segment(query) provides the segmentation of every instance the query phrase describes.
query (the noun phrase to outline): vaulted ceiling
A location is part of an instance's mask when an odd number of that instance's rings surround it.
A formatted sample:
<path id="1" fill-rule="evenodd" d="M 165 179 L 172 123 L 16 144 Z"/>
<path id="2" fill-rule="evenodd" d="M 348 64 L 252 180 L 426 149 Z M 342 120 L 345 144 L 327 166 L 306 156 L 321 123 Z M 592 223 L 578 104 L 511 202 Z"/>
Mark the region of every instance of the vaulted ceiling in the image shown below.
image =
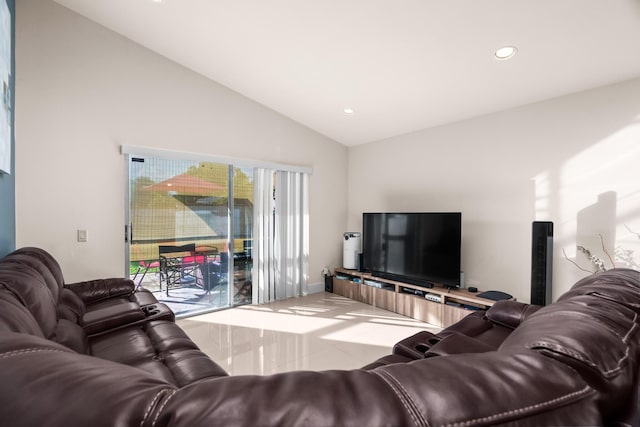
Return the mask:
<path id="1" fill-rule="evenodd" d="M 345 145 L 362 144 L 621 81 L 640 76 L 640 0 L 160 0 L 54 0 L 60 4 L 192 70 L 234 90 Z M 509 60 L 497 60 L 494 51 L 504 46 L 514 46 L 518 52 Z"/>

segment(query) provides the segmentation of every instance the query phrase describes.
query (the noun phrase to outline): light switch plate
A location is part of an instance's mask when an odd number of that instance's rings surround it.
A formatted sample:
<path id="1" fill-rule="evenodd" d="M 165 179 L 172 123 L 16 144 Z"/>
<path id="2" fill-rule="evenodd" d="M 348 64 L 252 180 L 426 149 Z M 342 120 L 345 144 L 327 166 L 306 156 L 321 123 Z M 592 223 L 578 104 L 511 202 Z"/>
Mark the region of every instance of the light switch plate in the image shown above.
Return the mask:
<path id="1" fill-rule="evenodd" d="M 87 230 L 84 230 L 80 229 L 78 230 L 77 231 L 77 241 L 80 242 L 87 242 Z"/>

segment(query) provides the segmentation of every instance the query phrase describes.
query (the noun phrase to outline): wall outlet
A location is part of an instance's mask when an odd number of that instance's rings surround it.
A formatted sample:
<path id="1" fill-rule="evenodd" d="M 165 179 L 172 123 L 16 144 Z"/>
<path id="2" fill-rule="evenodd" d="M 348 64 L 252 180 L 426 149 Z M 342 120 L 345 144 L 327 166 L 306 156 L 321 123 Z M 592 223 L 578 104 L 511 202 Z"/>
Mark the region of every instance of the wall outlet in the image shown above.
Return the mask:
<path id="1" fill-rule="evenodd" d="M 88 237 L 87 230 L 79 229 L 77 231 L 77 241 L 80 242 L 87 242 Z"/>

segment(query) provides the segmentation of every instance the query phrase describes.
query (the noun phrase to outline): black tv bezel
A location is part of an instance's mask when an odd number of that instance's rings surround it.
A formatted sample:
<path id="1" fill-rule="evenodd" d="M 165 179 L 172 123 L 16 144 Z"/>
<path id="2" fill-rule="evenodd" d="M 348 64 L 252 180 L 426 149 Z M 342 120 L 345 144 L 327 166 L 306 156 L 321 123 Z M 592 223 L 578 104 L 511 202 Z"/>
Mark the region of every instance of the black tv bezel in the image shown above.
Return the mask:
<path id="1" fill-rule="evenodd" d="M 363 212 L 362 223 L 362 233 L 363 271 L 368 273 L 375 277 L 379 277 L 385 279 L 432 289 L 433 285 L 438 285 L 450 288 L 456 288 L 461 287 L 460 280 L 461 263 L 462 225 L 462 213 L 457 211 L 449 212 Z M 458 215 L 460 223 L 459 232 L 460 248 L 458 260 L 459 270 L 458 274 L 450 280 L 446 278 L 436 277 L 418 277 L 405 275 L 383 271 L 367 269 L 365 258 L 365 245 L 366 241 L 365 230 L 365 215 L 384 215 L 392 214 L 403 215 Z"/>

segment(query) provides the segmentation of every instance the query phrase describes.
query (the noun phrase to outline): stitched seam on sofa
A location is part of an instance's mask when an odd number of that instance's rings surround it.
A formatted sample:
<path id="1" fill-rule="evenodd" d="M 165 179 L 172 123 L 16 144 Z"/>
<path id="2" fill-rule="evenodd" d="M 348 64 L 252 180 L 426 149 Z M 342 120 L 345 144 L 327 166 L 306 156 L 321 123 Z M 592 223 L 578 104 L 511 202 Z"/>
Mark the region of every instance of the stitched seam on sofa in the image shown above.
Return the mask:
<path id="1" fill-rule="evenodd" d="M 170 395 L 162 402 L 160 406 L 156 412 L 156 414 L 153 420 L 151 426 L 155 426 L 157 422 L 160 415 L 164 408 L 173 397 L 176 393 L 176 390 L 172 390 Z"/>
<path id="2" fill-rule="evenodd" d="M 567 350 L 564 346 L 542 342 L 538 343 L 533 343 L 531 350 L 545 349 L 562 356 L 572 358 L 579 362 L 583 363 L 587 366 L 594 369 L 599 372 L 604 376 L 608 376 L 612 374 L 617 374 L 620 370 L 620 362 L 626 358 L 626 354 L 628 351 L 628 346 L 626 346 L 627 350 L 624 356 L 617 361 L 615 368 L 605 371 L 601 371 L 598 365 L 583 357 L 579 354 L 575 352 Z M 551 355 L 542 353 L 540 353 L 548 357 L 552 357 Z"/>
<path id="3" fill-rule="evenodd" d="M 632 334 L 638 327 L 638 314 L 635 314 L 634 317 L 633 325 L 632 326 L 624 337 L 622 341 L 626 344 L 626 349 L 624 357 L 622 357 L 619 361 L 617 370 L 621 370 L 622 369 L 620 365 L 626 360 L 629 358 L 630 349 L 629 342 L 629 338 L 630 338 Z"/>
<path id="4" fill-rule="evenodd" d="M 166 389 L 161 389 L 154 397 L 147 407 L 142 420 L 141 421 L 140 426 L 143 426 L 146 421 L 148 418 L 152 410 L 156 405 L 158 400 L 159 400 L 161 395 L 167 390 L 172 390 L 168 388 L 164 388 Z"/>
<path id="5" fill-rule="evenodd" d="M 421 425 L 429 426 L 429 424 L 418 410 L 405 388 L 397 380 L 397 379 L 387 372 L 382 370 L 378 371 L 375 370 L 371 372 L 377 375 L 389 385 L 409 413 L 414 424 L 418 426 Z"/>
<path id="6" fill-rule="evenodd" d="M 533 410 L 539 409 L 559 403 L 565 400 L 570 400 L 581 396 L 590 393 L 592 390 L 590 386 L 587 386 L 581 390 L 556 398 L 549 401 L 528 406 L 485 417 L 472 419 L 466 421 L 447 424 L 443 427 L 465 427 L 480 423 L 493 422 L 499 421 L 498 418 L 502 418 L 520 414 Z"/>
<path id="7" fill-rule="evenodd" d="M 43 352 L 52 352 L 71 353 L 75 353 L 70 350 L 61 349 L 31 348 L 26 349 L 14 350 L 0 355 L 0 359 L 3 359 L 25 354 Z"/>
<path id="8" fill-rule="evenodd" d="M 523 304 L 520 308 L 520 312 L 518 325 L 517 324 L 514 328 L 518 326 L 524 321 L 525 317 L 526 310 L 528 306 L 524 305 Z"/>
<path id="9" fill-rule="evenodd" d="M 621 340 L 625 345 L 625 351 L 623 356 L 617 360 L 615 368 L 606 371 L 602 371 L 602 374 L 607 375 L 611 375 L 619 373 L 622 370 L 621 365 L 628 359 L 630 350 L 629 343 L 628 345 L 629 338 L 635 331 L 638 327 L 638 314 L 635 314 L 631 327 L 629 329 L 621 339 Z M 578 353 L 567 349 L 563 346 L 542 342 L 536 342 L 532 344 L 532 349 L 539 348 L 545 348 L 563 355 L 566 355 L 574 358 L 598 370 L 598 366 L 594 363 L 584 358 Z"/>
<path id="10" fill-rule="evenodd" d="M 598 291 L 591 291 L 586 294 L 586 295 L 593 296 L 622 305 L 629 308 L 633 310 L 638 310 L 636 309 L 640 308 L 640 304 L 618 300 L 613 297 Z"/>
<path id="11" fill-rule="evenodd" d="M 140 426 L 142 426 L 148 417 L 152 409 L 155 405 L 161 393 L 162 393 L 167 389 L 163 389 L 159 391 L 158 391 L 149 404 L 145 410 L 143 418 L 140 423 Z"/>

